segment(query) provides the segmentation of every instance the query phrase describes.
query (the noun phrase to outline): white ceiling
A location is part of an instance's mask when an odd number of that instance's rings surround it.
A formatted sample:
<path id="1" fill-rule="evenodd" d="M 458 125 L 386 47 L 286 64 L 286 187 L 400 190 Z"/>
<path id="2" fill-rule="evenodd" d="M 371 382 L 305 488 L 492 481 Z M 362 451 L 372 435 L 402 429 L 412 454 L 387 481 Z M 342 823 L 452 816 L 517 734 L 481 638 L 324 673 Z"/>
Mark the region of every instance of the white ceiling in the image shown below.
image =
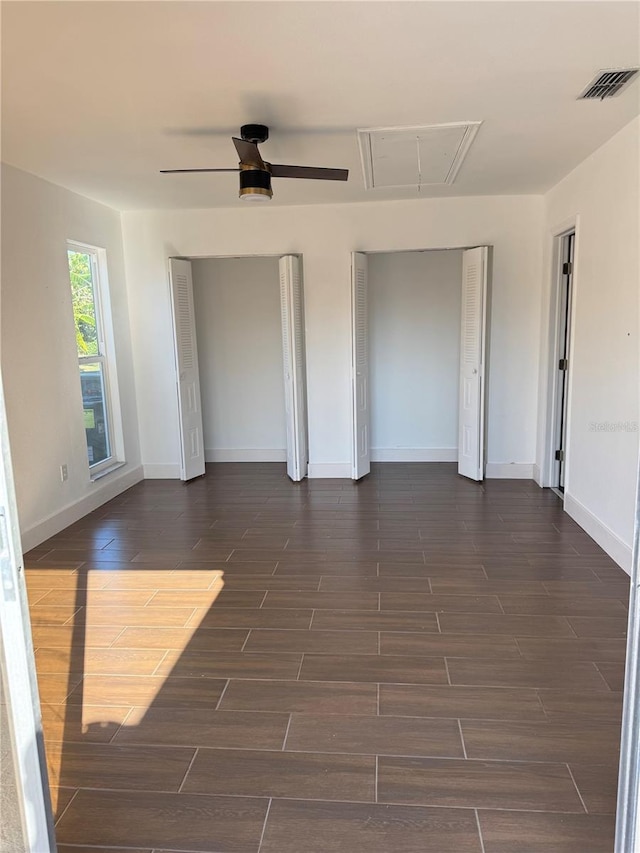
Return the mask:
<path id="1" fill-rule="evenodd" d="M 241 2 L 4 2 L 2 6 L 2 152 L 4 161 L 120 209 L 238 206 L 236 174 L 162 176 L 160 168 L 235 166 L 238 161 L 229 138 L 245 121 L 269 124 L 273 136 L 260 150 L 270 162 L 350 168 L 349 183 L 274 179 L 274 204 L 298 204 L 417 197 L 414 188 L 364 189 L 355 128 L 483 120 L 483 124 L 453 186 L 422 188 L 421 196 L 534 193 L 545 191 L 640 112 L 640 84 L 637 80 L 617 98 L 603 102 L 575 101 L 598 69 L 640 65 L 638 2 Z"/>

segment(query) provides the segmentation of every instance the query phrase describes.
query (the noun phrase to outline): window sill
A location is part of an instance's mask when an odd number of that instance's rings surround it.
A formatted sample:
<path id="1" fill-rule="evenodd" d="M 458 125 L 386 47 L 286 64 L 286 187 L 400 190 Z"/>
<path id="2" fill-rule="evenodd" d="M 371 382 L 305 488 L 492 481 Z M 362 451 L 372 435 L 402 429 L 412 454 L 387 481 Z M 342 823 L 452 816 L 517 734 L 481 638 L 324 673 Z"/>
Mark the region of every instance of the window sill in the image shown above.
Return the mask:
<path id="1" fill-rule="evenodd" d="M 112 473 L 118 470 L 126 465 L 126 461 L 120 461 L 114 463 L 108 467 L 105 468 L 90 474 L 90 481 L 95 482 Z"/>

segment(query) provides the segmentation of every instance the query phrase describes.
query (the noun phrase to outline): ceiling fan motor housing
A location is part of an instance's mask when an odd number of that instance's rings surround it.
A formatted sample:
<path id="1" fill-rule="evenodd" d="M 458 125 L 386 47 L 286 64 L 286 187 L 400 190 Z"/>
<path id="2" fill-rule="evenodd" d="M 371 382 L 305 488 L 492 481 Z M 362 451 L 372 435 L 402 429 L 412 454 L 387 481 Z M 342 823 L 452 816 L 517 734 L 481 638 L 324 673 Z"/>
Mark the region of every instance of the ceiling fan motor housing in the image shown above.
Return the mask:
<path id="1" fill-rule="evenodd" d="M 273 194 L 271 183 L 271 173 L 267 170 L 258 169 L 258 168 L 241 164 L 239 176 L 240 182 L 239 198 L 246 198 L 249 196 L 264 196 L 271 198 Z"/>
<path id="2" fill-rule="evenodd" d="M 268 127 L 260 124 L 246 124 L 241 127 L 241 138 L 244 140 L 259 144 L 266 142 L 269 137 L 269 131 Z"/>

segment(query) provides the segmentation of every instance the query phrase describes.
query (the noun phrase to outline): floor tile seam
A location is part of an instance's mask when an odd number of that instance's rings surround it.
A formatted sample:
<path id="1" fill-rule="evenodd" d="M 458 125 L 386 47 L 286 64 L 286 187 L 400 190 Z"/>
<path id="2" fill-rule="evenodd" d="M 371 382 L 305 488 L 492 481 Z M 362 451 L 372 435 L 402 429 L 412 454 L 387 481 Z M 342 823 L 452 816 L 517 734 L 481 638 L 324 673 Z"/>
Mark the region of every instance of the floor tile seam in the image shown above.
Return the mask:
<path id="1" fill-rule="evenodd" d="M 536 693 L 537 699 L 544 716 L 545 721 L 552 722 L 554 721 L 549 715 L 544 703 L 544 698 L 541 694 L 540 691 L 544 689 L 550 689 L 548 688 L 536 688 Z M 571 713 L 564 715 L 568 718 L 574 719 L 574 715 Z"/>
<path id="2" fill-rule="evenodd" d="M 497 592 L 494 596 L 500 609 L 500 611 L 503 615 L 507 615 L 505 610 L 504 605 L 501 599 L 501 594 Z M 531 614 L 526 614 L 529 615 Z"/>
<path id="3" fill-rule="evenodd" d="M 394 681 L 381 679 L 361 681 L 351 679 L 321 678 L 307 678 L 297 679 L 274 676 L 213 675 L 209 676 L 193 675 L 172 675 L 166 676 L 105 674 L 89 673 L 79 680 L 71 692 L 77 689 L 80 684 L 88 678 L 126 678 L 144 680 L 155 678 L 163 678 L 163 684 L 169 679 L 176 681 L 221 681 L 225 680 L 242 681 L 259 681 L 271 682 L 275 681 L 328 684 L 378 684 L 386 686 L 409 687 L 423 687 L 470 688 L 500 690 L 560 690 L 564 688 L 546 685 L 498 684 L 457 683 L 451 684 L 440 682 Z M 608 689 L 587 688 L 579 688 L 580 692 L 593 693 L 594 698 L 610 695 L 616 695 L 620 692 Z M 313 658 L 324 656 L 341 658 L 341 654 L 298 652 L 290 652 Z M 103 700 L 91 702 L 92 706 L 130 706 L 129 702 L 111 703 Z M 374 653 L 366 653 L 359 656 L 375 660 L 392 657 L 392 655 L 378 655 Z M 60 702 L 44 702 L 49 705 L 76 704 L 67 702 L 71 693 L 64 696 Z M 443 655 L 425 658 L 429 660 L 445 660 Z M 466 658 L 470 662 L 476 663 L 478 659 Z"/>
<path id="4" fill-rule="evenodd" d="M 533 765 L 544 767 L 566 768 L 567 763 L 558 761 L 546 761 L 522 759 L 468 758 L 463 755 L 429 754 L 431 755 L 409 753 L 365 752 L 330 752 L 307 749 L 303 750 L 297 749 L 287 749 L 282 752 L 287 753 L 330 756 L 337 755 L 344 757 L 377 757 L 384 760 L 430 761 L 459 763 L 463 762 L 470 765 L 477 764 L 514 765 L 518 766 L 527 765 Z M 203 747 L 204 750 L 221 750 L 230 749 L 234 751 L 253 751 L 247 748 Z M 275 752 L 282 755 L 280 750 L 252 750 L 260 752 Z M 600 765 L 606 767 L 613 767 L 618 765 Z"/>
<path id="5" fill-rule="evenodd" d="M 39 590 L 32 588 L 30 592 L 27 588 L 28 604 L 29 608 L 33 607 L 39 602 L 40 602 L 50 593 L 54 592 L 53 588 L 49 589 Z M 35 597 L 39 595 L 39 597 Z"/>
<path id="6" fill-rule="evenodd" d="M 82 674 L 72 688 L 67 690 L 62 697 L 61 702 L 57 703 L 58 704 L 66 705 L 69 704 L 76 704 L 74 703 L 68 703 L 69 698 L 74 694 L 77 689 L 83 685 L 86 679 L 86 675 Z M 40 700 L 42 704 L 43 702 L 42 697 Z M 44 704 L 48 704 L 45 700 Z M 70 686 L 67 683 L 67 688 Z M 38 679 L 39 682 L 39 676 Z"/>
<path id="7" fill-rule="evenodd" d="M 570 763 L 566 763 L 567 770 L 572 781 L 585 813 L 589 815 L 589 811 L 587 807 L 583 797 L 573 773 L 569 764 Z"/>
<path id="8" fill-rule="evenodd" d="M 126 726 L 127 721 L 134 712 L 136 706 L 131 706 L 120 723 L 110 739 L 105 743 L 115 745 L 115 738 Z M 68 739 L 64 738 L 63 744 L 69 743 Z M 86 743 L 91 741 L 81 741 Z M 62 750 L 64 753 L 64 745 Z"/>
<path id="9" fill-rule="evenodd" d="M 609 692 L 614 694 L 621 691 L 613 691 L 611 687 L 602 673 L 599 668 L 599 664 L 604 663 L 621 663 L 625 664 L 625 662 L 613 661 L 590 661 L 590 662 L 606 685 Z"/>
<path id="10" fill-rule="evenodd" d="M 481 827 L 479 816 L 478 809 L 474 809 L 476 823 L 480 845 L 481 853 L 485 853 L 485 849 L 484 840 Z"/>
<path id="11" fill-rule="evenodd" d="M 492 806 L 481 806 L 455 805 L 428 803 L 408 803 L 400 801 L 383 801 L 377 802 L 372 799 L 335 799 L 316 797 L 298 797 L 278 795 L 260 794 L 212 793 L 205 792 L 165 791 L 152 789 L 112 788 L 83 786 L 77 789 L 76 794 L 83 791 L 131 794 L 149 794 L 174 795 L 178 797 L 205 797 L 213 799 L 230 799 L 260 801 L 278 801 L 298 803 L 326 803 L 338 805 L 357 805 L 374 806 L 378 805 L 389 806 L 405 809 L 419 809 L 475 812 L 499 812 L 556 815 L 574 815 L 582 817 L 603 817 L 603 815 L 569 811 L 550 811 L 545 809 L 519 808 L 507 808 Z M 64 812 L 56 820 L 56 825 L 63 816 Z M 66 812 L 72 800 L 64 810 Z"/>
<path id="12" fill-rule="evenodd" d="M 457 718 L 464 724 L 490 722 L 499 722 L 506 726 L 526 724 L 530 726 L 542 726 L 546 729 L 553 729 L 554 725 L 569 726 L 576 721 L 575 712 L 552 712 L 561 717 L 529 719 L 524 720 L 520 718 L 502 719 L 471 718 L 458 715 Z M 592 717 L 588 715 L 580 718 L 580 724 L 589 728 L 620 728 L 620 720 L 618 716 L 609 718 L 603 717 Z M 607 695 L 599 692 L 598 696 Z M 575 724 L 571 728 L 575 732 Z M 538 690 L 548 688 L 537 688 Z"/>
<path id="13" fill-rule="evenodd" d="M 183 787 L 199 752 L 199 747 L 195 747 L 194 752 L 189 763 L 181 781 L 178 787 L 177 792 L 178 793 L 182 792 Z"/>
<path id="14" fill-rule="evenodd" d="M 310 610 L 326 612 L 335 612 L 337 608 L 325 607 L 300 607 L 296 605 L 288 606 L 281 604 L 274 606 L 269 606 L 267 602 L 267 606 L 252 608 L 241 605 L 226 605 L 222 604 L 216 608 L 216 610 L 226 612 L 241 609 L 249 609 L 262 610 L 267 612 L 275 610 L 283 610 L 287 611 L 292 610 Z M 360 613 L 401 612 L 433 612 L 431 611 L 423 611 L 381 610 L 377 607 L 345 608 L 345 609 Z M 285 592 L 293 592 L 297 594 L 300 591 L 294 590 L 277 590 L 278 593 Z M 323 594 L 328 595 L 338 595 L 339 593 L 328 592 Z M 372 595 L 379 595 L 379 593 L 369 593 Z M 358 595 L 355 592 L 349 594 Z"/>
<path id="15" fill-rule="evenodd" d="M 265 753 L 277 755 L 289 754 L 320 755 L 329 758 L 334 756 L 358 758 L 375 757 L 386 759 L 450 762 L 464 761 L 472 764 L 521 765 L 538 765 L 542 767 L 565 767 L 571 762 L 525 758 L 468 757 L 463 754 L 453 754 L 435 751 L 429 753 L 405 751 L 386 752 L 379 750 L 357 751 L 286 747 L 286 748 L 246 746 L 213 746 L 205 744 L 173 744 L 164 741 L 160 743 L 130 740 L 114 742 L 61 741 L 51 742 L 51 746 L 61 745 L 63 754 L 65 746 L 77 746 L 86 747 L 88 752 L 101 746 L 106 749 L 127 748 L 131 750 L 180 749 L 198 750 L 202 752 L 238 752 Z M 597 761 L 598 766 L 617 769 L 617 761 L 607 765 Z M 303 712 L 291 712 L 304 717 Z M 73 787 L 73 785 L 62 785 L 59 787 Z"/>
<path id="16" fill-rule="evenodd" d="M 367 679 L 363 681 L 351 678 L 349 679 L 337 679 L 311 678 L 305 677 L 296 682 L 302 684 L 306 683 L 357 684 L 385 684 L 401 686 L 405 685 L 409 686 L 414 685 L 435 686 L 453 686 L 444 681 L 428 681 L 424 682 L 420 681 L 390 681 L 378 678 Z M 434 677 L 439 678 L 446 677 L 443 657 L 428 660 L 442 660 L 442 668 L 434 672 Z M 382 660 L 391 656 L 379 656 L 373 654 L 369 655 L 362 655 L 370 660 Z M 277 680 L 288 681 L 291 679 L 263 679 L 268 681 Z M 257 678 L 241 679 L 242 681 L 249 680 L 253 681 L 262 679 Z M 320 657 L 320 655 L 313 655 L 312 658 Z M 458 685 L 461 686 L 478 686 L 476 685 Z M 341 655 L 335 655 L 331 657 L 341 657 Z M 492 686 L 490 685 L 479 685 L 482 686 Z"/>
<path id="17" fill-rule="evenodd" d="M 231 682 L 231 678 L 228 678 L 222 691 L 219 697 L 214 710 L 219 710 L 222 702 L 228 689 Z"/>
<path id="18" fill-rule="evenodd" d="M 586 817 L 585 813 L 581 811 L 569 811 L 556 809 L 511 807 L 505 807 L 490 805 L 481 806 L 465 805 L 441 804 L 437 802 L 426 802 L 422 803 L 388 799 L 380 799 L 376 804 L 400 807 L 458 809 L 480 812 L 487 811 L 496 812 L 511 812 L 532 814 L 553 815 L 560 815 Z M 296 800 L 297 798 L 278 798 Z"/>
<path id="19" fill-rule="evenodd" d="M 117 850 L 121 850 L 125 853 L 157 853 L 193 853 L 193 851 L 181 851 L 174 848 L 168 851 L 164 851 L 159 848 L 141 847 L 120 846 Z M 115 848 L 102 845 L 91 845 L 77 844 L 74 842 L 60 842 L 65 848 L 69 848 L 72 851 L 77 849 L 83 852 L 87 850 L 91 853 L 95 850 L 98 853 L 105 850 L 110 853 Z M 211 853 L 215 853 L 213 850 Z"/>
<path id="20" fill-rule="evenodd" d="M 211 746 L 194 746 L 190 747 L 176 747 L 186 749 L 194 749 L 200 754 L 223 752 L 257 753 L 261 755 L 286 756 L 302 756 L 306 755 L 313 756 L 322 756 L 328 759 L 338 758 L 373 759 L 379 754 L 374 751 L 362 752 L 322 751 L 324 750 L 304 749 L 243 747 Z M 404 758 L 408 759 L 421 758 L 430 759 L 432 756 L 394 755 L 381 754 L 386 758 Z M 441 760 L 463 760 L 456 756 L 444 756 Z M 140 749 L 147 745 L 130 744 L 131 748 Z M 505 763 L 528 763 L 526 762 L 501 762 Z M 110 746 L 103 744 L 97 744 L 97 746 Z M 556 765 L 565 767 L 564 763 Z M 434 760 L 441 757 L 433 756 Z"/>
<path id="21" fill-rule="evenodd" d="M 37 562 L 45 558 L 55 549 L 55 545 L 43 553 L 38 555 L 37 553 L 35 554 L 32 552 L 37 552 L 38 548 L 31 549 L 27 554 L 23 555 L 25 560 L 29 562 Z"/>
<path id="22" fill-rule="evenodd" d="M 267 752 L 273 752 L 279 754 L 284 750 L 273 748 L 210 746 L 199 744 L 193 744 L 173 743 L 169 741 L 156 742 L 127 740 L 119 741 L 98 741 L 76 740 L 66 738 L 62 740 L 45 739 L 52 752 L 55 747 L 60 747 L 63 754 L 65 747 L 70 746 L 75 747 L 79 746 L 84 747 L 89 751 L 97 750 L 101 748 L 109 750 L 115 748 L 124 749 L 178 749 L 225 750 L 233 750 Z M 316 753 L 323 751 L 313 750 L 286 750 L 288 751 Z M 375 754 L 371 753 L 343 753 L 346 755 Z"/>
<path id="23" fill-rule="evenodd" d="M 72 613 L 62 624 L 56 623 L 47 624 L 46 621 L 43 623 L 34 623 L 36 627 L 75 627 L 74 622 L 75 617 L 82 611 L 87 609 L 85 605 L 78 605 L 80 606 L 71 605 L 75 607 Z M 49 605 L 49 607 L 57 607 L 66 608 L 66 605 Z M 32 608 L 37 611 L 38 606 L 36 603 Z"/>
<path id="24" fill-rule="evenodd" d="M 266 832 L 267 826 L 268 821 L 273 800 L 273 798 L 269 798 L 265 814 L 264 820 L 260 837 L 258 842 L 257 853 L 260 853 L 263 843 Z"/>
<path id="25" fill-rule="evenodd" d="M 473 761 L 479 761 L 483 763 L 489 763 L 534 764 L 546 766 L 559 763 L 549 760 L 517 757 L 517 758 L 494 757 L 486 755 L 473 755 L 466 760 Z M 618 768 L 618 763 L 617 759 L 608 764 L 601 760 L 587 761 L 569 756 L 563 763 L 572 762 L 575 764 L 595 763 L 599 766 L 608 767 L 614 770 Z"/>
<path id="26" fill-rule="evenodd" d="M 467 751 L 466 744 L 462 728 L 461 719 L 457 717 L 458 730 L 462 748 L 465 760 L 469 758 Z"/>
<path id="27" fill-rule="evenodd" d="M 164 663 L 172 650 L 166 649 L 163 654 L 160 660 L 155 667 L 153 671 L 148 675 L 155 676 L 159 675 L 158 671 Z M 142 650 L 126 649 L 129 651 L 144 651 Z M 94 674 L 109 674 L 107 673 L 91 673 Z M 120 675 L 123 673 L 118 673 L 116 674 Z"/>
<path id="28" fill-rule="evenodd" d="M 80 788 L 76 788 L 68 803 L 64 807 L 60 814 L 56 814 L 54 818 L 54 826 L 58 827 L 57 826 L 73 802 L 76 798 L 79 792 Z M 56 787 L 68 787 L 59 785 Z"/>
<path id="29" fill-rule="evenodd" d="M 81 791 L 89 791 L 97 793 L 118 793 L 136 795 L 169 795 L 191 797 L 231 798 L 238 799 L 265 800 L 270 798 L 269 795 L 225 794 L 218 793 L 196 792 L 173 790 L 168 790 L 149 788 L 114 787 L 83 785 L 77 788 L 77 793 Z M 56 819 L 56 825 L 62 816 Z M 298 799 L 296 798 L 286 798 L 289 799 Z"/>
<path id="30" fill-rule="evenodd" d="M 289 712 L 287 725 L 285 731 L 281 748 L 282 752 L 286 751 L 286 745 L 289 734 L 290 729 L 293 719 L 293 712 Z"/>

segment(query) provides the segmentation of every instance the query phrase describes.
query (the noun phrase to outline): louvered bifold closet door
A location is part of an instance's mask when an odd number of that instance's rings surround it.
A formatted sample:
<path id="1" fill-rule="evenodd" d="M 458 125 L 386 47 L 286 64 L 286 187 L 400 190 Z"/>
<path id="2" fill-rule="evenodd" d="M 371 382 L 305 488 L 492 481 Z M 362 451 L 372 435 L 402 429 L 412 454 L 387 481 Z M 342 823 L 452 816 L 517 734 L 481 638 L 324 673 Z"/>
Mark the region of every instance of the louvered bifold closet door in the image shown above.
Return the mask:
<path id="1" fill-rule="evenodd" d="M 284 378 L 287 444 L 287 473 L 291 480 L 300 481 L 307 476 L 308 456 L 304 319 L 301 267 L 300 257 L 290 255 L 279 258 Z"/>
<path id="2" fill-rule="evenodd" d="M 203 429 L 194 307 L 191 262 L 172 258 L 169 263 L 175 358 L 177 377 L 177 389 L 180 435 L 181 463 L 181 479 L 186 481 L 205 474 L 205 461 L 203 443 Z"/>
<path id="3" fill-rule="evenodd" d="M 484 479 L 485 439 L 484 433 L 486 324 L 487 301 L 488 247 L 478 247 L 463 251 L 463 270 L 462 293 L 460 375 L 458 473 L 477 481 Z"/>
<path id="4" fill-rule="evenodd" d="M 353 402 L 353 447 L 352 452 L 353 468 L 352 479 L 357 480 L 370 473 L 370 449 L 369 434 L 370 430 L 369 379 L 368 304 L 367 265 L 367 255 L 360 253 L 353 253 L 352 258 L 352 380 Z"/>

